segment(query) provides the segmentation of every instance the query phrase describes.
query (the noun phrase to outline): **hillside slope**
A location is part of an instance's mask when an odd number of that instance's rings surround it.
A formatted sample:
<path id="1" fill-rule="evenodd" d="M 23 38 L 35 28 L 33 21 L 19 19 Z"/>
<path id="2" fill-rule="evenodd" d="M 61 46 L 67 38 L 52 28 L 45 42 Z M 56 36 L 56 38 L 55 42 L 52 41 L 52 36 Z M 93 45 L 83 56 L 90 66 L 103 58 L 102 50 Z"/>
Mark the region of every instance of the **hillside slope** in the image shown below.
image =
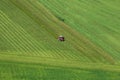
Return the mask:
<path id="1" fill-rule="evenodd" d="M 0 78 L 3 80 L 22 80 L 20 79 L 27 80 L 81 80 L 79 79 L 85 80 L 89 79 L 92 80 L 96 80 L 100 79 L 107 80 L 114 80 L 114 79 L 118 80 L 120 79 L 119 74 L 120 70 L 118 65 L 117 64 L 119 61 L 119 56 L 116 60 L 116 57 L 107 51 L 107 49 L 103 48 L 96 43 L 93 39 L 97 39 L 99 38 L 90 37 L 85 34 L 93 35 L 93 33 L 89 31 L 87 31 L 91 33 L 84 33 L 84 27 L 83 29 L 79 26 L 75 25 L 75 23 L 69 24 L 69 21 L 77 19 L 71 16 L 71 19 L 69 19 L 70 15 L 68 15 L 69 17 L 65 19 L 65 22 L 64 22 L 60 20 L 56 16 L 55 6 L 51 5 L 51 1 L 39 0 L 0 0 L 0 72 Z M 61 34 L 65 36 L 65 42 L 60 42 L 56 39 Z M 53 0 L 52 4 L 55 2 L 55 4 L 60 2 L 64 4 L 66 2 L 62 2 L 62 0 L 56 1 L 58 0 Z M 119 40 L 115 44 L 114 42 L 110 44 L 112 44 L 119 47 L 117 43 Z M 60 17 L 64 18 L 63 15 L 59 13 Z M 45 8 L 46 4 L 51 7 L 49 7 Z M 78 4 L 77 3 L 73 1 L 74 4 Z M 59 6 L 58 9 L 62 7 L 63 6 Z M 115 73 L 114 74 L 113 76 L 111 72 Z M 118 30 L 115 34 L 117 33 L 119 34 Z M 87 75 L 89 77 L 84 77 Z M 100 77 L 103 76 L 104 74 L 104 77 Z M 45 4 L 45 6 L 42 5 Z M 117 34 L 116 37 L 118 36 Z"/>
<path id="2" fill-rule="evenodd" d="M 120 14 L 119 16 L 120 10 L 120 6 L 118 5 L 120 2 L 119 0 L 112 1 L 106 0 L 96 0 L 98 1 L 92 0 L 85 0 L 87 1 L 79 0 L 73 0 L 68 2 L 68 0 L 64 1 L 65 0 L 57 0 L 51 1 L 41 0 L 37 0 L 39 1 L 45 5 L 58 19 L 64 19 L 64 22 L 74 29 L 75 29 L 79 32 L 83 34 L 90 40 L 95 44 L 102 48 L 105 51 L 109 54 L 119 63 L 120 59 L 120 26 Z"/>
<path id="3" fill-rule="evenodd" d="M 44 32 L 48 31 L 48 33 L 42 36 L 38 36 L 42 38 L 43 37 L 48 38 L 48 40 L 46 41 L 50 42 L 45 45 L 53 45 L 51 46 L 49 51 L 52 50 L 57 50 L 58 47 L 59 51 L 62 51 L 61 47 L 58 46 L 61 45 L 63 49 L 71 52 L 71 51 L 75 52 L 75 51 L 78 52 L 77 54 L 79 57 L 79 54 L 83 56 L 81 57 L 87 57 L 90 61 L 97 62 L 105 62 L 114 63 L 114 61 L 110 55 L 103 50 L 101 49 L 97 46 L 92 43 L 87 39 L 81 35 L 79 34 L 68 26 L 61 22 L 56 19 L 49 11 L 45 10 L 45 9 L 41 4 L 36 1 L 35 0 L 33 4 L 32 1 L 33 0 L 29 1 L 23 0 L 24 1 L 19 1 L 13 0 L 12 2 L 20 9 L 24 11 L 29 16 L 34 20 L 32 21 L 36 21 L 39 26 L 38 28 L 40 31 L 41 27 L 40 28 L 41 24 L 43 27 L 41 28 L 45 29 Z M 16 30 L 20 30 L 19 32 L 21 31 L 22 35 L 15 34 L 15 35 L 20 37 L 21 38 L 16 37 L 19 39 L 22 38 L 22 40 L 19 40 L 22 42 L 18 42 L 22 46 L 19 46 L 19 44 L 16 43 L 14 43 L 14 45 L 11 43 L 14 47 L 17 44 L 18 48 L 20 47 L 21 48 L 25 49 L 24 46 L 29 50 L 26 50 L 27 51 L 32 50 L 32 49 L 36 51 L 36 50 L 40 51 L 41 47 L 40 46 L 43 46 L 43 50 L 45 49 L 44 45 L 43 44 L 39 46 L 40 43 L 37 40 L 32 40 L 30 37 L 31 36 L 28 32 L 29 35 L 27 35 L 27 32 L 18 29 Z M 59 43 L 58 44 L 57 37 L 61 34 L 63 34 L 65 36 L 66 40 L 63 46 Z M 22 25 L 17 28 L 22 28 L 25 30 L 30 28 L 28 27 L 33 27 L 31 26 L 27 27 L 29 28 L 25 28 L 25 24 L 23 28 Z M 22 37 L 26 36 L 25 39 L 31 41 L 29 43 L 23 39 Z M 9 31 L 13 32 L 18 32 L 11 27 L 12 29 Z M 33 44 L 33 48 L 29 48 L 30 43 L 31 44 Z M 34 49 L 34 47 L 38 47 L 40 49 Z M 6 25 L 7 28 L 11 26 L 9 25 Z M 5 17 L 6 19 L 3 21 L 9 20 Z M 34 43 L 32 43 L 32 41 L 36 42 L 36 44 Z M 69 50 L 66 49 L 68 46 Z M 9 37 L 11 36 L 9 32 Z M 27 20 L 24 22 L 23 23 L 27 22 Z M 3 13 L 1 13 L 2 15 L 3 17 Z M 26 47 L 26 44 L 27 45 L 29 46 Z M 71 48 L 69 47 L 73 47 L 73 49 Z M 9 23 L 11 22 L 6 21 Z M 39 33 L 38 31 L 37 36 Z M 49 36 L 50 34 L 51 36 L 51 37 Z M 29 36 L 29 38 L 27 38 L 28 36 Z M 16 39 L 15 39 L 15 40 L 19 41 Z M 44 42 L 43 40 L 42 44 Z M 1 19 L 3 20 L 2 17 Z M 33 30 L 35 31 L 34 28 Z M 12 22 L 10 23 L 12 24 Z M 14 27 L 16 26 L 12 26 Z M 13 31 L 11 30 L 13 29 Z M 2 34 L 4 34 L 3 32 Z M 35 39 L 34 36 L 33 37 Z M 39 39 L 38 37 L 37 39 Z M 23 49 L 22 51 L 24 51 Z M 74 51 L 72 50 L 76 50 Z M 69 54 L 68 52 L 67 54 Z M 44 41 L 44 38 L 43 39 Z M 22 45 L 23 44 L 25 45 Z M 35 45 L 37 46 L 34 46 Z"/>

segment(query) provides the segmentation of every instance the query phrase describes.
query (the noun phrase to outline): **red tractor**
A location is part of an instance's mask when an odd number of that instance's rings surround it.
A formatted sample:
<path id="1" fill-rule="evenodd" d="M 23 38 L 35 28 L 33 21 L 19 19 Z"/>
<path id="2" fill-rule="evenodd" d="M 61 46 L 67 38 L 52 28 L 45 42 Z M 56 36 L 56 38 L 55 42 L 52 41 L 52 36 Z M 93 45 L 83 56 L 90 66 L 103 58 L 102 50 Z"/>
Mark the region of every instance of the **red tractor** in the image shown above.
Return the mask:
<path id="1" fill-rule="evenodd" d="M 58 37 L 58 40 L 61 41 L 65 41 L 65 39 L 62 35 Z"/>

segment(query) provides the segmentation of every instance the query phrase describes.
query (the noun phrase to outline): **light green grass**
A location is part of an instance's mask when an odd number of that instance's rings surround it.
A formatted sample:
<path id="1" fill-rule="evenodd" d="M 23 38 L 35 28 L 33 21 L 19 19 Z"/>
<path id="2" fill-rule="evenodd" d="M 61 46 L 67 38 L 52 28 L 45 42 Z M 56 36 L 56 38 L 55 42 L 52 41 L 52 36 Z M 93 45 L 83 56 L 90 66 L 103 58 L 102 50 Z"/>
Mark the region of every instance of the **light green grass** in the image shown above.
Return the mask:
<path id="1" fill-rule="evenodd" d="M 23 63 L 19 63 L 13 62 L 15 63 L 7 62 L 0 62 L 0 72 L 1 70 L 0 75 L 1 73 L 0 78 L 4 80 L 102 80 L 100 79 L 105 80 L 118 80 L 120 79 L 119 74 L 120 76 L 120 73 L 116 72 L 108 72 L 97 70 L 92 70 L 76 69 L 66 68 L 58 67 L 54 67 L 46 65 L 32 64 L 27 64 L 27 65 Z"/>
<path id="2" fill-rule="evenodd" d="M 117 60 L 119 61 L 120 45 L 120 27 L 120 15 L 118 14 L 120 11 L 120 6 L 118 5 L 120 1 L 118 0 L 114 1 L 102 0 L 93 1 L 95 0 L 88 0 L 84 1 L 80 0 L 74 0 L 70 1 L 66 0 L 67 1 L 61 0 L 55 0 L 51 1 L 43 0 L 38 0 L 41 2 L 56 16 L 61 18 L 65 20 L 64 22 L 69 25 L 73 28 L 77 30 L 81 33 L 85 35 L 87 37 L 93 42 L 102 48 L 106 51 L 111 55 Z"/>
<path id="3" fill-rule="evenodd" d="M 12 2 L 21 9 L 27 13 L 25 14 L 27 14 L 35 21 L 39 24 L 43 24 L 45 25 L 44 28 L 45 29 L 55 38 L 57 38 L 62 32 L 66 38 L 66 42 L 64 43 L 66 47 L 71 47 L 71 46 L 78 51 L 80 52 L 77 54 L 81 54 L 83 58 L 83 56 L 85 56 L 89 58 L 94 62 L 105 62 L 105 60 L 110 63 L 114 64 L 115 63 L 112 57 L 113 56 L 111 56 L 103 50 L 91 42 L 86 38 L 82 35 L 78 33 L 74 30 L 65 24 L 57 20 L 59 19 L 56 19 L 49 11 L 44 8 L 42 4 L 41 4 L 37 1 L 36 0 L 33 4 L 32 1 L 25 1 L 23 0 L 23 1 L 19 1 L 15 2 L 14 0 Z M 23 6 L 25 7 L 21 7 L 21 5 Z M 44 12 L 40 12 L 42 11 L 44 10 Z M 23 2 L 24 1 L 24 2 L 23 4 Z M 42 16 L 39 16 L 40 15 Z"/>
<path id="4" fill-rule="evenodd" d="M 119 37 L 120 32 L 119 23 L 119 13 L 118 15 L 119 6 L 117 0 L 113 4 L 111 0 L 108 4 L 108 0 L 103 1 L 85 0 L 87 1 L 77 0 L 70 0 L 72 1 L 64 0 L 0 0 L 0 79 L 3 80 L 119 80 L 120 66 L 119 64 L 120 60 L 119 54 L 120 50 Z M 65 42 L 60 42 L 56 39 L 61 34 L 65 36 Z M 61 20 L 64 19 L 64 21 Z"/>
<path id="5" fill-rule="evenodd" d="M 13 15 L 14 11 L 15 10 L 11 11 L 11 14 L 6 15 L 1 11 L 1 21 L 7 21 L 8 22 L 6 26 L 4 23 L 4 22 L 0 25 L 2 25 L 1 28 L 1 39 L 4 40 L 8 39 L 8 40 L 3 43 L 0 44 L 3 44 L 3 50 L 4 48 L 4 43 L 7 43 L 5 42 L 9 41 L 8 43 L 11 47 L 12 48 L 14 49 L 12 50 L 6 49 L 6 51 L 10 51 L 8 52 L 14 51 L 12 52 L 17 51 L 21 53 L 22 52 L 29 55 L 31 54 L 31 56 L 34 55 L 50 57 L 52 57 L 56 56 L 58 58 L 61 54 L 62 52 L 64 56 L 65 55 L 68 55 L 67 57 L 69 57 L 69 54 L 70 53 L 72 56 L 71 52 L 74 53 L 75 53 L 73 49 L 72 48 L 72 51 L 70 46 L 67 47 L 67 46 L 64 47 L 65 44 L 63 44 L 59 42 L 55 39 L 51 36 L 50 36 L 48 32 L 47 32 L 41 27 L 45 25 L 39 25 L 35 22 L 29 17 L 22 12 L 17 8 L 8 1 L 4 1 L 3 0 L 3 5 L 7 3 L 8 2 L 12 5 L 10 7 L 6 6 L 2 6 L 5 8 L 4 11 L 7 9 L 11 9 L 11 8 L 17 10 L 18 10 L 16 14 Z M 19 13 L 21 16 L 22 17 L 18 16 L 20 20 L 16 21 L 16 17 L 14 17 L 14 16 Z M 75 56 L 76 59 L 78 57 L 76 56 L 80 56 L 76 54 L 74 55 L 74 54 L 72 55 Z M 66 50 L 69 50 L 69 52 L 68 54 L 67 52 L 66 54 Z M 11 16 L 13 21 L 10 20 Z M 50 53 L 45 54 L 43 53 L 45 53 L 48 52 Z M 7 12 L 6 10 L 6 13 L 9 13 L 9 11 Z M 42 53 L 42 54 L 39 54 L 39 52 Z M 3 15 L 5 16 L 2 17 L 2 15 Z M 15 25 L 16 27 L 12 26 Z M 52 41 L 55 40 L 56 42 Z M 5 39 L 2 38 L 5 37 Z M 52 37 L 52 39 L 50 38 Z M 16 22 L 13 22 L 14 21 Z M 9 23 L 11 24 L 8 24 Z M 22 23 L 24 24 L 21 24 Z M 10 39 L 12 40 L 9 40 Z"/>

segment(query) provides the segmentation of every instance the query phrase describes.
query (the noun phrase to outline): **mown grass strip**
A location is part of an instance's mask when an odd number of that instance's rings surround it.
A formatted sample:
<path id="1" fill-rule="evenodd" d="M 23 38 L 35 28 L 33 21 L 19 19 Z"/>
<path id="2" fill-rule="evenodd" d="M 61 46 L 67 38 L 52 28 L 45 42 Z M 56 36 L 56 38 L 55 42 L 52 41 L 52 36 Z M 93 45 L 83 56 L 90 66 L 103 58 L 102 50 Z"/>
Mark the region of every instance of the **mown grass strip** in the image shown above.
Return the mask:
<path id="1" fill-rule="evenodd" d="M 70 61 L 55 59 L 46 58 L 38 57 L 39 58 L 35 57 L 31 57 L 19 56 L 13 55 L 15 56 L 11 55 L 13 56 L 9 55 L 4 55 L 0 54 L 0 60 L 4 61 L 17 62 L 28 63 L 32 64 L 30 63 L 35 64 L 44 64 L 54 66 L 64 67 L 73 68 L 83 69 L 94 70 L 98 70 L 111 71 L 120 72 L 119 66 L 120 68 L 120 66 L 114 65 L 101 64 L 97 63 L 99 64 L 95 63 L 97 64 L 91 63 L 82 63 L 78 61 L 73 61 L 75 60 Z"/>

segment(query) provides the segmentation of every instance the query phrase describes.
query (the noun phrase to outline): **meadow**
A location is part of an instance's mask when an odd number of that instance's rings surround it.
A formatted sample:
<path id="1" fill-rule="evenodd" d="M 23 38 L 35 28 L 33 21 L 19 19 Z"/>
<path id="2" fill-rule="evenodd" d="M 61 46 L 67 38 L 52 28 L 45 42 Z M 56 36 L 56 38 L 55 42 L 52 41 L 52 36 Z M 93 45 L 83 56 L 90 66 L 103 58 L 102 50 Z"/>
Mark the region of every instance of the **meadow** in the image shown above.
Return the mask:
<path id="1" fill-rule="evenodd" d="M 0 0 L 0 80 L 120 80 L 120 34 L 120 14 L 119 16 L 120 11 L 119 0 L 112 1 L 106 0 L 49 0 Z M 57 39 L 59 35 L 63 35 L 65 37 L 65 41 L 61 42 Z"/>

